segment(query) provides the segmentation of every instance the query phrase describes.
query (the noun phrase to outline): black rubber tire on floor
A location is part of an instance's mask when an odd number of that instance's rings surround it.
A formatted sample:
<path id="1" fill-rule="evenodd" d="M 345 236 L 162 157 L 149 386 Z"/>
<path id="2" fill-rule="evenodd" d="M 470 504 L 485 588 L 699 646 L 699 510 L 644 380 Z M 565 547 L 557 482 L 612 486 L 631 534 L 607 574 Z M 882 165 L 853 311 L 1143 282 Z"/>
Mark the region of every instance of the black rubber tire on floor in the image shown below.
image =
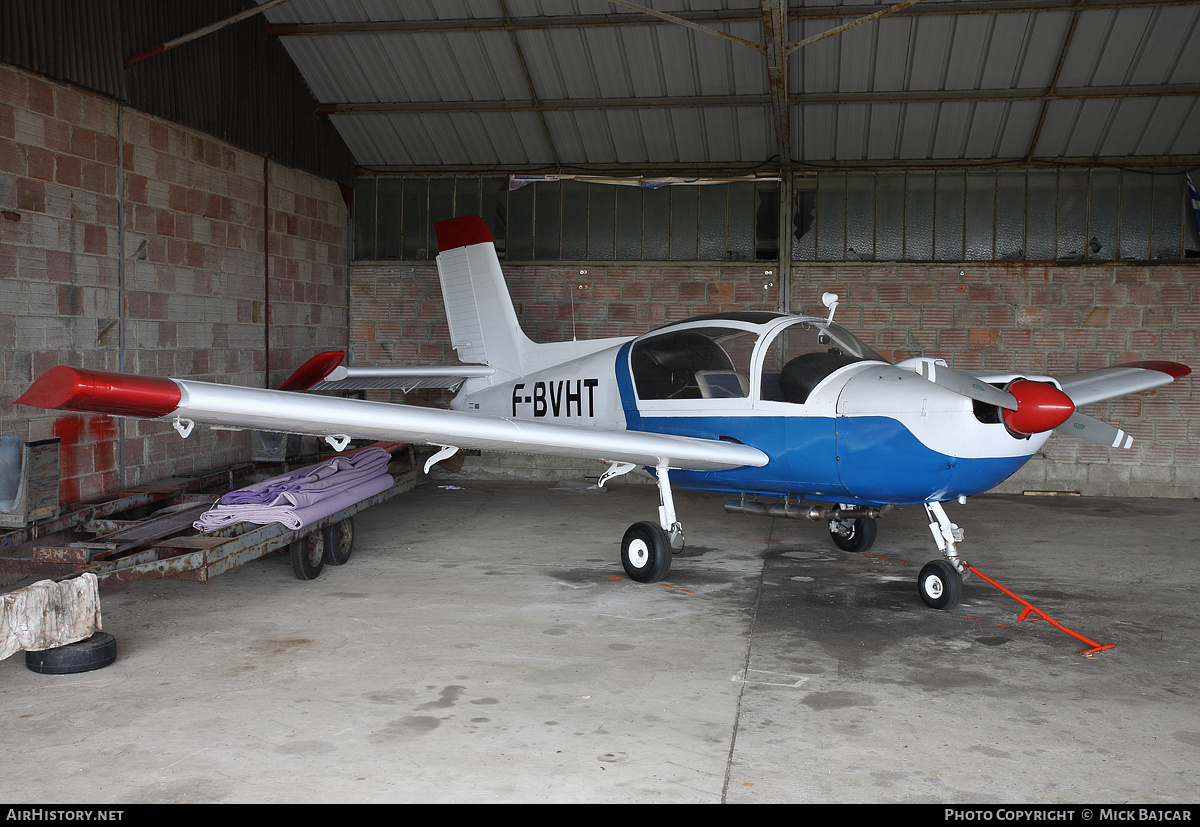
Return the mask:
<path id="1" fill-rule="evenodd" d="M 26 667 L 32 671 L 43 674 L 72 674 L 100 669 L 112 663 L 116 658 L 116 647 L 115 638 L 110 634 L 103 632 L 97 632 L 85 640 L 46 650 L 26 652 Z"/>
<path id="2" fill-rule="evenodd" d="M 353 517 L 348 517 L 323 529 L 324 535 L 324 561 L 326 565 L 337 566 L 344 565 L 349 559 L 353 551 L 354 533 L 354 524 Z"/>
<path id="3" fill-rule="evenodd" d="M 324 556 L 324 532 L 319 530 L 315 530 L 289 544 L 288 549 L 293 571 L 297 579 L 304 581 L 310 581 L 316 578 L 321 572 L 325 563 Z"/>
<path id="4" fill-rule="evenodd" d="M 918 577 L 918 591 L 923 602 L 931 608 L 942 610 L 950 610 L 959 604 L 963 593 L 962 576 L 952 564 L 944 559 L 929 561 L 921 570 Z"/>
<path id="5" fill-rule="evenodd" d="M 666 577 L 669 571 L 673 552 L 668 535 L 657 523 L 647 522 L 638 522 L 631 526 L 624 535 L 621 548 L 621 561 L 624 569 L 629 577 L 637 582 L 648 583 L 658 582 Z"/>

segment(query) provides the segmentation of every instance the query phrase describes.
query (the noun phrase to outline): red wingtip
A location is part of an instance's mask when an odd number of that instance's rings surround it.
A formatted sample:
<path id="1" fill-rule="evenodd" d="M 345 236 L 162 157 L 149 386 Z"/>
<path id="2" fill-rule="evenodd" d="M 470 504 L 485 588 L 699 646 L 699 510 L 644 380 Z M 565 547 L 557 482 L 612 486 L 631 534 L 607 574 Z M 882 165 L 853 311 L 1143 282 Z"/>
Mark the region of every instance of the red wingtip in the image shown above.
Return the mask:
<path id="1" fill-rule="evenodd" d="M 344 351 L 327 351 L 316 355 L 308 360 L 301 366 L 280 386 L 280 390 L 291 391 L 304 391 L 323 379 L 341 363 L 345 356 Z"/>
<path id="2" fill-rule="evenodd" d="M 178 408 L 181 400 L 180 386 L 168 378 L 148 377 L 59 366 L 51 369 L 41 376 L 16 402 L 21 404 L 48 409 L 99 413 L 122 416 L 155 417 L 165 416 Z"/>
<path id="3" fill-rule="evenodd" d="M 1178 363 L 1167 361 L 1143 361 L 1120 365 L 1119 367 L 1131 367 L 1157 371 L 1168 374 L 1174 379 L 1178 379 L 1190 374 L 1191 370 L 1188 366 Z"/>
<path id="4" fill-rule="evenodd" d="M 439 252 L 445 252 L 460 247 L 469 246 L 475 244 L 494 241 L 493 235 L 485 222 L 479 216 L 462 216 L 451 219 L 435 222 L 435 229 Z"/>

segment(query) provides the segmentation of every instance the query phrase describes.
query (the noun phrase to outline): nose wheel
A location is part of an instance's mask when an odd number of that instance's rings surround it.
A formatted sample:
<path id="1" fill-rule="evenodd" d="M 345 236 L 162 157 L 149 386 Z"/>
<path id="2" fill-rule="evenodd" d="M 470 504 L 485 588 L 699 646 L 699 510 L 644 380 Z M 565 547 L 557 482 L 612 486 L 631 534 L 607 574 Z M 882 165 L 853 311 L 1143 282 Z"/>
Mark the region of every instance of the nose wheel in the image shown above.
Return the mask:
<path id="1" fill-rule="evenodd" d="M 957 555 L 957 543 L 963 540 L 963 530 L 950 520 L 940 502 L 925 503 L 926 510 L 931 519 L 929 527 L 939 549 L 946 557 L 931 561 L 922 568 L 918 577 L 918 591 L 923 602 L 931 608 L 942 610 L 950 609 L 957 605 L 962 598 L 964 573 Z"/>
<path id="2" fill-rule="evenodd" d="M 942 610 L 950 609 L 957 605 L 961 599 L 963 590 L 962 577 L 952 564 L 945 559 L 932 560 L 922 568 L 918 577 L 918 591 L 923 602 L 931 608 Z"/>

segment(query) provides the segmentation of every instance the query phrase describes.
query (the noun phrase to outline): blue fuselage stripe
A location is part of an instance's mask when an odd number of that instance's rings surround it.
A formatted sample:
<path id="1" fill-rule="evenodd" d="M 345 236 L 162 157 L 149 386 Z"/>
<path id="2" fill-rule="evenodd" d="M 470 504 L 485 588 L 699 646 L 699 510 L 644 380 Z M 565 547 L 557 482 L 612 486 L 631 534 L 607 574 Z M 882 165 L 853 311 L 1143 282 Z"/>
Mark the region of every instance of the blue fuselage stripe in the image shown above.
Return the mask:
<path id="1" fill-rule="evenodd" d="M 637 409 L 626 344 L 617 360 L 617 378 L 629 430 L 730 439 L 754 446 L 771 457 L 767 465 L 706 472 L 680 470 L 671 472 L 672 481 L 683 487 L 780 495 L 797 495 L 832 501 L 872 503 L 915 503 L 973 495 L 987 491 L 1019 469 L 1030 457 L 966 458 L 949 456 L 923 445 L 900 421 L 883 415 L 842 417 L 753 415 L 749 416 L 644 416 Z"/>

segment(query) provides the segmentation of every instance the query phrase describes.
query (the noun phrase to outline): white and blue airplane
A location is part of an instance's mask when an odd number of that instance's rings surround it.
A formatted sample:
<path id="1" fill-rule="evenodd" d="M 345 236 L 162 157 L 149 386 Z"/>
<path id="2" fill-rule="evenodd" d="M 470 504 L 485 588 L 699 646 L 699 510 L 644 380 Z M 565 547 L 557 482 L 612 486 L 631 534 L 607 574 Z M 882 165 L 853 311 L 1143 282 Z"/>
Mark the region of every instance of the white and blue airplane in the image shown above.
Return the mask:
<path id="1" fill-rule="evenodd" d="M 921 504 L 928 512 L 933 539 L 943 555 L 921 568 L 918 593 L 931 608 L 950 608 L 960 600 L 965 567 L 957 549 L 963 535 L 942 504 L 988 491 L 1020 469 L 1056 431 L 1113 447 L 1130 447 L 1126 433 L 1075 410 L 1084 405 L 1157 387 L 1190 374 L 1190 368 L 1173 362 L 1141 362 L 1084 373 L 1065 380 L 1023 374 L 977 375 L 952 368 L 938 358 L 912 358 L 893 365 L 834 320 L 838 296 L 824 293 L 827 318 L 755 310 L 691 318 L 630 338 L 534 343 L 521 331 L 491 235 L 481 218 L 466 216 L 437 223 L 439 274 L 454 348 L 463 365 L 401 368 L 345 368 L 340 351 L 317 355 L 277 390 L 58 367 L 46 372 L 17 402 L 44 408 L 166 420 L 186 438 L 195 424 L 316 435 L 340 451 L 351 438 L 403 441 L 440 447 L 425 469 L 463 449 L 483 449 L 607 461 L 598 485 L 640 468 L 654 476 L 659 494 L 658 520 L 634 522 L 622 539 L 620 557 L 628 577 L 645 583 L 663 580 L 684 534 L 672 498 L 672 486 L 730 493 L 729 512 L 825 521 L 837 547 L 863 552 L 876 540 L 876 519 L 898 504 Z M 459 387 L 449 410 L 308 393 L 308 391 L 378 388 Z"/>

